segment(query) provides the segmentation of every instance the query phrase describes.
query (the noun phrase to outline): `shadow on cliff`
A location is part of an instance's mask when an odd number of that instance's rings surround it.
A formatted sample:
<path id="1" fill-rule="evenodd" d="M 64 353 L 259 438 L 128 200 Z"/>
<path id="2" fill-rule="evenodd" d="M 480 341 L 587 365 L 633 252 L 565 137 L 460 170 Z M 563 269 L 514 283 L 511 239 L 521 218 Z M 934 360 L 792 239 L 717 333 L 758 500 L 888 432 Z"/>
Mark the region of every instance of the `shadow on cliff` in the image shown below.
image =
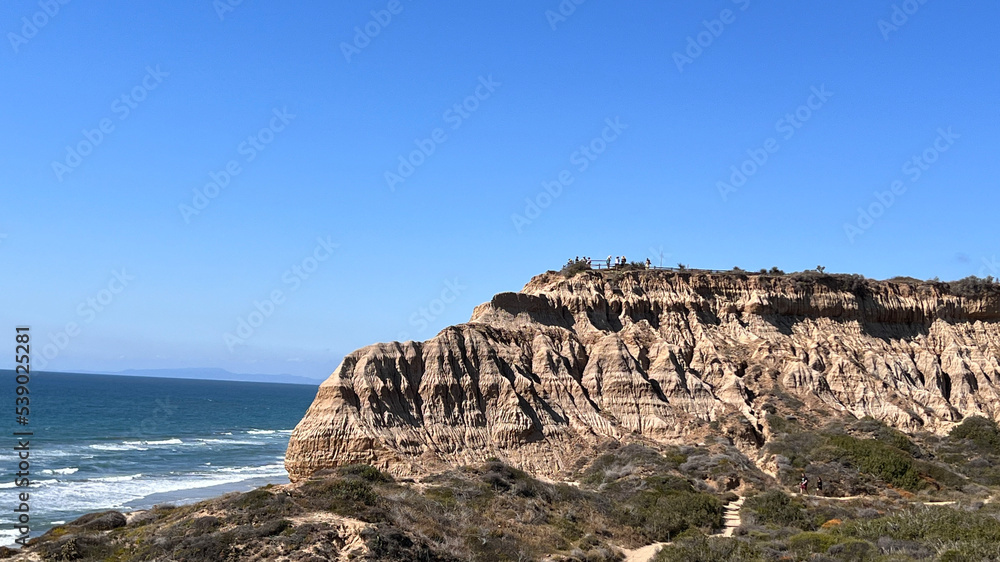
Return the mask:
<path id="1" fill-rule="evenodd" d="M 506 292 L 495 295 L 491 301 L 491 306 L 497 310 L 501 310 L 515 316 L 522 314 L 527 314 L 531 321 L 542 325 L 560 327 L 572 330 L 575 323 L 573 316 L 565 306 L 554 307 L 547 297 L 521 293 Z"/>
<path id="2" fill-rule="evenodd" d="M 841 324 L 856 322 L 862 334 L 888 342 L 895 340 L 909 341 L 929 334 L 934 317 L 917 308 L 903 308 L 896 306 L 887 306 L 865 287 L 854 289 L 854 302 L 847 302 L 848 306 L 836 305 L 825 308 L 815 308 L 808 290 L 801 298 L 790 298 L 780 295 L 771 296 L 770 311 L 760 311 L 759 316 L 785 336 L 793 335 L 795 324 L 809 319 L 826 318 Z"/>

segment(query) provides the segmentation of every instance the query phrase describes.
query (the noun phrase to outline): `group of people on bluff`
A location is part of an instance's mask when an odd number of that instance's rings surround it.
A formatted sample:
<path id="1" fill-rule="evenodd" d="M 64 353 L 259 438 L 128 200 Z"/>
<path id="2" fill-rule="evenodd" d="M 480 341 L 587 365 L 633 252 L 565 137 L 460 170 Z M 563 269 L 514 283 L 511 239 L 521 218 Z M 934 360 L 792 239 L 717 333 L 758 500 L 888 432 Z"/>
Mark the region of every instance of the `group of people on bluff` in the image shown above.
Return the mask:
<path id="1" fill-rule="evenodd" d="M 594 261 L 589 256 L 584 256 L 582 259 L 578 256 L 573 259 L 568 260 L 566 265 L 570 266 L 581 263 L 586 265 L 589 267 L 593 267 Z M 614 268 L 619 268 L 628 265 L 628 261 L 624 255 L 614 257 Z M 605 261 L 605 268 L 612 269 L 612 257 L 610 254 Z M 651 269 L 651 262 L 648 257 L 645 261 L 645 269 Z"/>

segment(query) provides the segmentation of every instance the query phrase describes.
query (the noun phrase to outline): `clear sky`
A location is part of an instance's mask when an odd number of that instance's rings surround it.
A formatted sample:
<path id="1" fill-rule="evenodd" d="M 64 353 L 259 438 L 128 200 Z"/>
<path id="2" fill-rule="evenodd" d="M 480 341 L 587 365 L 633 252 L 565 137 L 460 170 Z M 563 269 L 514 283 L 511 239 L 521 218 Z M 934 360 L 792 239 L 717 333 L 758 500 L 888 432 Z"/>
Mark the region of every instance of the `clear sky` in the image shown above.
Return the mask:
<path id="1" fill-rule="evenodd" d="M 33 326 L 37 368 L 111 371 L 130 368 L 221 367 L 234 371 L 326 377 L 346 352 L 377 341 L 429 338 L 446 326 L 467 320 L 474 306 L 578 255 L 618 255 L 692 267 L 802 270 L 822 264 L 828 271 L 950 279 L 998 273 L 1000 188 L 1000 33 L 1000 3 L 982 0 L 762 2 L 758 0 L 643 2 L 506 0 L 502 2 L 182 0 L 160 3 L 6 0 L 0 14 L 0 106 L 5 134 L 0 135 L 0 324 Z"/>

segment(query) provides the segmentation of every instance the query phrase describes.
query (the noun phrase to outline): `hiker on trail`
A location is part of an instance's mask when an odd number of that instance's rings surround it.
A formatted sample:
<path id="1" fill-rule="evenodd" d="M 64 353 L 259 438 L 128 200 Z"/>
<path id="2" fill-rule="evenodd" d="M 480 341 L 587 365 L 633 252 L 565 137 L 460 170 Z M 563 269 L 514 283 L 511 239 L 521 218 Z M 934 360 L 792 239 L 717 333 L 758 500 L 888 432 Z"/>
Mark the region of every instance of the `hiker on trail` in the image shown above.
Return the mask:
<path id="1" fill-rule="evenodd" d="M 606 265 L 610 270 L 612 257 L 610 254 L 607 258 Z"/>
<path id="2" fill-rule="evenodd" d="M 818 477 L 817 484 L 817 491 L 819 495 L 822 495 L 823 491 L 823 482 L 821 477 Z"/>
<path id="3" fill-rule="evenodd" d="M 647 258 L 645 263 L 646 267 L 646 269 L 650 269 L 651 267 L 651 262 L 649 258 Z"/>
<path id="4" fill-rule="evenodd" d="M 808 479 L 804 473 L 803 473 L 801 477 L 800 486 L 800 494 L 805 495 L 807 491 L 808 485 Z"/>
<path id="5" fill-rule="evenodd" d="M 622 264 L 624 267 L 628 263 L 625 256 L 623 254 L 622 259 Z"/>

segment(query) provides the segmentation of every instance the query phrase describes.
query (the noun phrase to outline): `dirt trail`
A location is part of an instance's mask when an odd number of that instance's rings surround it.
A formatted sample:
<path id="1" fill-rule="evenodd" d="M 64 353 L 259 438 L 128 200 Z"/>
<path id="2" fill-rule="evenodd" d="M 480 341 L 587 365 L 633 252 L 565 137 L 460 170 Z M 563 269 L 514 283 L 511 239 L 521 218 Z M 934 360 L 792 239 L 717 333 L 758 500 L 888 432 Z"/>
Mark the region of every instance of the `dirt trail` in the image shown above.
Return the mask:
<path id="1" fill-rule="evenodd" d="M 840 497 L 828 496 L 824 496 L 809 494 L 791 493 L 792 496 L 809 498 L 812 499 L 821 499 L 841 501 L 847 501 L 869 497 L 872 496 L 860 495 Z"/>
<path id="2" fill-rule="evenodd" d="M 622 549 L 625 555 L 624 562 L 649 562 L 663 546 L 670 544 L 671 543 L 655 543 L 633 550 Z"/>
<path id="3" fill-rule="evenodd" d="M 741 515 L 740 511 L 744 501 L 744 499 L 741 495 L 738 499 L 727 504 L 725 508 L 724 519 L 724 523 L 725 527 L 722 533 L 722 536 L 727 537 L 732 537 L 735 531 L 741 524 Z"/>
<path id="4" fill-rule="evenodd" d="M 737 499 L 729 503 L 725 506 L 724 519 L 724 527 L 722 532 L 712 536 L 732 537 L 736 528 L 740 527 L 741 521 L 740 510 L 745 499 L 740 495 Z M 647 562 L 651 561 L 658 551 L 663 547 L 672 543 L 669 542 L 660 542 L 651 544 L 634 550 L 622 549 L 625 556 L 624 562 Z"/>

